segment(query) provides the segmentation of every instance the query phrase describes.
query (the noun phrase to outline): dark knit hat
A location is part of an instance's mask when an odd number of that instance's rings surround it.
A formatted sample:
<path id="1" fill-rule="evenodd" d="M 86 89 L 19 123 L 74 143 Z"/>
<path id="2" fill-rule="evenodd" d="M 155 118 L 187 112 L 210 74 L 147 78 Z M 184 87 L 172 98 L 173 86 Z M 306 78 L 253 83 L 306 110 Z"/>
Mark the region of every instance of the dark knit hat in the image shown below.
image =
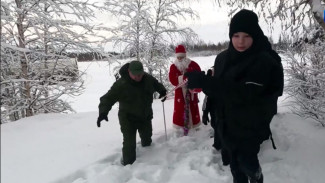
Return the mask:
<path id="1" fill-rule="evenodd" d="M 242 9 L 234 15 L 235 16 L 231 19 L 229 31 L 229 35 L 230 39 L 231 39 L 234 33 L 240 32 L 244 32 L 249 34 L 254 39 L 256 39 L 264 35 L 264 34 L 260 27 L 258 23 L 258 18 L 256 14 L 252 11 L 244 9 Z"/>
<path id="2" fill-rule="evenodd" d="M 142 63 L 140 61 L 134 60 L 136 61 L 131 61 L 129 65 L 129 69 L 132 74 L 135 75 L 139 75 L 144 73 L 144 71 Z"/>

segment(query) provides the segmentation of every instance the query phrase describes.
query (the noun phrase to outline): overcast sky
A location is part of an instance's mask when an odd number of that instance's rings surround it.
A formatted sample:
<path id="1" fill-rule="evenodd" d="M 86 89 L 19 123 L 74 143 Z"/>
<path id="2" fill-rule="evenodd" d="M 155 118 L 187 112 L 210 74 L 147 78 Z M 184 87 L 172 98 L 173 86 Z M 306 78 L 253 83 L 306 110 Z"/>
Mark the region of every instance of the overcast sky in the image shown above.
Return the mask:
<path id="1" fill-rule="evenodd" d="M 231 18 L 228 14 L 230 8 L 224 6 L 220 8 L 218 4 L 214 4 L 212 0 L 202 0 L 199 2 L 193 2 L 191 6 L 193 10 L 197 11 L 200 17 L 200 19 L 193 22 L 189 21 L 189 25 L 200 37 L 203 40 L 207 43 L 211 42 L 216 43 L 224 41 L 229 40 L 228 31 L 229 33 L 229 25 Z M 280 26 L 278 23 L 273 25 L 272 34 L 267 25 L 262 17 L 259 17 L 259 21 L 260 25 L 266 36 L 272 37 L 274 41 L 278 40 L 280 33 Z"/>
<path id="2" fill-rule="evenodd" d="M 227 8 L 221 8 L 215 4 L 210 0 L 204 0 L 206 1 L 194 2 L 192 4 L 192 9 L 198 13 L 201 19 L 193 21 L 189 21 L 187 22 L 192 29 L 199 35 L 200 39 L 201 39 L 207 43 L 216 43 L 224 41 L 229 40 L 228 33 L 228 23 L 230 20 L 230 18 L 228 18 Z"/>
<path id="3" fill-rule="evenodd" d="M 195 1 L 191 3 L 192 9 L 198 13 L 201 19 L 195 20 L 185 20 L 180 22 L 180 26 L 186 26 L 190 27 L 198 34 L 200 39 L 207 43 L 213 43 L 217 44 L 217 43 L 229 40 L 228 32 L 229 30 L 229 24 L 231 17 L 228 16 L 229 8 L 227 7 L 220 7 L 216 4 L 214 4 L 212 0 L 202 0 L 198 2 Z M 261 17 L 259 21 L 265 34 L 269 37 L 271 36 L 276 43 L 278 39 L 280 34 L 280 25 L 273 25 L 274 30 L 271 32 L 267 25 Z M 100 13 L 98 16 L 100 20 L 105 22 L 105 24 L 109 24 L 108 14 Z"/>

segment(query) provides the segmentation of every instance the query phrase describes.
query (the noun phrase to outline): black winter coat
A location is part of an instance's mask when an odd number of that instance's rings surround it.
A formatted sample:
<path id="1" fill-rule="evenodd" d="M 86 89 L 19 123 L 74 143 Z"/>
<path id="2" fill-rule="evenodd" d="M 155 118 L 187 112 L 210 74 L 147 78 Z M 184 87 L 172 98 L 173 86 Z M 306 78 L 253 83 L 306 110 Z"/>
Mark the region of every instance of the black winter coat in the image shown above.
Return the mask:
<path id="1" fill-rule="evenodd" d="M 215 72 L 214 77 L 210 77 L 204 87 L 211 90 L 211 94 L 215 100 L 217 111 L 217 117 L 220 121 L 218 125 L 224 144 L 231 148 L 235 148 L 239 146 L 245 146 L 253 142 L 260 143 L 268 138 L 270 134 L 270 129 L 269 125 L 273 117 L 277 112 L 277 102 L 278 96 L 282 95 L 283 87 L 283 71 L 281 61 L 276 58 L 271 56 L 269 52 L 263 51 L 233 60 L 229 49 L 217 55 L 214 66 Z"/>

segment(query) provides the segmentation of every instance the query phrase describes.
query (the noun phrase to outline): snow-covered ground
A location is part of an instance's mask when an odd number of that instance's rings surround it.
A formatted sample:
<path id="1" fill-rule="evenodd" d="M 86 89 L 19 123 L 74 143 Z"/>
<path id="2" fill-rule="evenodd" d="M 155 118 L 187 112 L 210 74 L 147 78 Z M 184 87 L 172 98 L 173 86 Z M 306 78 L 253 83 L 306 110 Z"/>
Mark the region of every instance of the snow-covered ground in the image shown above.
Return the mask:
<path id="1" fill-rule="evenodd" d="M 191 131 L 188 136 L 178 137 L 172 127 L 173 100 L 168 100 L 164 103 L 167 129 L 167 141 L 165 134 L 162 102 L 155 100 L 153 104 L 154 115 L 153 124 L 153 142 L 152 146 L 144 148 L 137 144 L 137 160 L 133 165 L 121 166 L 119 162 L 121 157 L 122 137 L 118 120 L 116 107 L 111 110 L 108 116 L 109 122 L 103 122 L 101 129 L 96 126 L 98 100 L 110 87 L 115 80 L 109 71 L 113 68 L 108 66 L 107 62 L 81 62 L 78 68 L 87 69 L 86 89 L 84 94 L 75 98 L 72 105 L 78 113 L 72 114 L 44 114 L 22 119 L 16 122 L 1 125 L 1 183 L 8 183 L 157 183 L 232 183 L 232 177 L 228 166 L 222 166 L 219 152 L 214 152 L 211 146 L 213 141 L 210 137 L 211 127 L 202 125 L 198 131 Z M 300 118 L 290 113 L 281 97 L 280 101 L 279 114 L 274 117 L 271 126 L 277 150 L 273 150 L 270 141 L 263 142 L 259 156 L 266 183 L 323 183 L 325 179 L 325 159 L 324 155 L 325 149 L 325 136 L 324 129 L 311 122 Z M 194 58 L 204 71 L 213 64 L 215 56 Z M 204 97 L 203 92 L 200 96 L 201 102 Z"/>

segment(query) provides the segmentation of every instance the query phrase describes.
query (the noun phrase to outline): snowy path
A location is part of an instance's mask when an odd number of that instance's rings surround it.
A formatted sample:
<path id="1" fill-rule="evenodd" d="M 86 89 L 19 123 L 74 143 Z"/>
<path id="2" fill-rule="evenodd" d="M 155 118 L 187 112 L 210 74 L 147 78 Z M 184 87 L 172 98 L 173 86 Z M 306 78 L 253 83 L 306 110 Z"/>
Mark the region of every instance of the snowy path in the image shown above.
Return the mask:
<path id="1" fill-rule="evenodd" d="M 112 110 L 109 115 L 109 122 L 103 124 L 101 128 L 96 128 L 95 121 L 98 112 L 92 112 L 66 115 L 62 114 L 55 114 L 39 115 L 34 117 L 23 119 L 17 122 L 1 126 L 1 161 L 2 171 L 1 182 L 10 183 L 30 182 L 37 183 L 165 183 L 179 183 L 183 182 L 190 183 L 232 183 L 232 178 L 229 167 L 221 166 L 221 158 L 219 153 L 214 153 L 211 146 L 213 140 L 210 136 L 211 127 L 202 125 L 199 131 L 193 131 L 186 137 L 177 137 L 170 124 L 167 123 L 168 141 L 165 140 L 162 115 L 160 109 L 162 104 L 158 101 L 154 101 L 155 117 L 153 121 L 153 146 L 144 148 L 137 144 L 137 160 L 133 165 L 121 166 L 119 162 L 121 157 L 122 137 L 117 120 L 117 109 Z M 271 124 L 274 139 L 278 150 L 273 150 L 270 141 L 263 142 L 259 156 L 265 179 L 269 183 L 322 183 L 325 178 L 325 158 L 323 158 L 325 133 L 323 128 L 317 127 L 314 123 L 308 122 L 294 115 L 283 112 L 275 117 Z M 172 108 L 166 106 L 166 113 L 171 114 Z M 167 115 L 167 121 L 171 120 L 171 115 Z M 170 107 L 171 101 L 167 101 L 166 105 Z"/>
<path id="2" fill-rule="evenodd" d="M 191 131 L 190 136 L 177 137 L 176 132 L 171 129 L 168 130 L 169 136 L 166 142 L 163 130 L 153 136 L 153 146 L 144 148 L 137 144 L 137 159 L 134 164 L 124 167 L 119 164 L 121 155 L 120 148 L 116 148 L 104 158 L 86 167 L 79 170 L 74 173 L 55 182 L 56 183 L 116 183 L 171 183 L 190 182 L 213 183 L 231 183 L 232 180 L 229 166 L 222 166 L 220 153 L 213 150 L 211 146 L 214 140 L 210 137 L 211 127 L 202 125 L 199 131 Z M 308 182 L 317 183 L 321 183 L 324 179 L 323 173 L 325 161 L 322 157 L 322 149 L 325 149 L 325 145 L 318 140 L 324 138 L 323 129 L 315 130 L 313 134 L 308 133 L 314 130 L 315 126 L 305 122 L 300 118 L 291 114 L 279 114 L 274 119 L 272 123 L 273 135 L 277 146 L 277 150 L 273 150 L 270 140 L 261 145 L 260 160 L 264 175 L 267 182 L 274 183 L 304 183 Z M 307 131 L 301 134 L 303 130 Z"/>
<path id="3" fill-rule="evenodd" d="M 211 126 L 203 126 L 197 131 L 191 131 L 189 136 L 177 137 L 176 131 L 171 133 L 166 141 L 164 133 L 154 136 L 152 146 L 143 148 L 140 144 L 137 144 L 137 159 L 134 164 L 124 167 L 119 163 L 121 155 L 120 148 L 117 148 L 115 153 L 109 155 L 105 158 L 91 165 L 55 182 L 58 183 L 65 183 L 69 182 L 78 183 L 92 183 L 107 182 L 111 183 L 120 182 L 126 182 L 130 183 L 134 182 L 153 183 L 177 183 L 181 180 L 185 182 L 221 182 L 219 183 L 229 182 L 230 177 L 229 170 L 225 171 L 230 168 L 222 166 L 220 153 L 213 151 L 211 145 L 213 140 L 210 136 Z"/>

